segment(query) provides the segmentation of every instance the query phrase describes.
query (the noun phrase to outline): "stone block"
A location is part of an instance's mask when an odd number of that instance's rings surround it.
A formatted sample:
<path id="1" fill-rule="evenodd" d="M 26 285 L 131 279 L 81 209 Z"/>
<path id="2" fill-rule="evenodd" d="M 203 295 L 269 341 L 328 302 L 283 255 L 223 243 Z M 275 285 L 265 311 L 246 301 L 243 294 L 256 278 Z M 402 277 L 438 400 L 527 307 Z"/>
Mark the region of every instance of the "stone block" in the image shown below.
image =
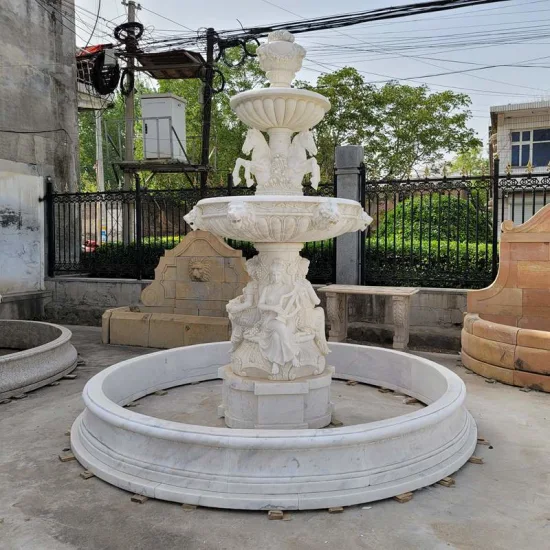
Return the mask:
<path id="1" fill-rule="evenodd" d="M 115 310 L 110 309 L 105 311 L 102 316 L 101 325 L 101 342 L 104 344 L 110 344 L 110 320 L 112 313 Z"/>
<path id="2" fill-rule="evenodd" d="M 515 370 L 498 367 L 478 360 L 472 357 L 462 349 L 462 362 L 465 367 L 482 376 L 491 379 L 507 384 L 512 385 L 514 384 L 514 378 Z"/>
<path id="3" fill-rule="evenodd" d="M 227 302 L 222 300 L 193 300 L 176 300 L 176 306 L 175 313 L 181 313 L 183 309 L 196 311 L 196 315 L 200 316 L 205 315 L 211 315 L 212 311 L 216 312 L 216 316 L 226 316 L 226 306 Z"/>
<path id="4" fill-rule="evenodd" d="M 203 301 L 218 300 L 219 302 L 222 298 L 221 282 L 211 282 L 207 283 L 201 282 L 178 282 L 176 284 L 176 307 L 178 307 L 178 301 L 190 299 Z"/>
<path id="5" fill-rule="evenodd" d="M 149 347 L 168 349 L 184 346 L 185 342 L 184 334 L 186 324 L 184 319 L 180 315 L 160 314 L 152 314 L 149 325 Z"/>
<path id="6" fill-rule="evenodd" d="M 515 349 L 514 345 L 484 339 L 462 331 L 462 349 L 472 357 L 482 362 L 503 368 L 512 369 L 514 368 Z"/>
<path id="7" fill-rule="evenodd" d="M 525 317 L 521 317 L 518 321 L 518 326 L 522 328 L 527 329 L 543 331 L 550 331 L 550 318 Z"/>
<path id="8" fill-rule="evenodd" d="M 518 261 L 518 287 L 523 288 L 536 288 L 541 289 L 548 288 L 550 281 L 550 261 Z"/>
<path id="9" fill-rule="evenodd" d="M 515 356 L 515 368 L 518 370 L 530 372 L 545 375 L 550 377 L 550 351 L 546 349 L 539 349 L 517 346 Z"/>
<path id="10" fill-rule="evenodd" d="M 516 260 L 533 260 L 546 261 L 550 260 L 550 247 L 548 242 L 530 242 L 518 243 L 512 242 L 510 245 L 510 258 L 512 261 Z"/>
<path id="11" fill-rule="evenodd" d="M 331 423 L 332 406 L 330 399 L 331 376 L 334 369 L 329 367 L 321 376 L 304 377 L 294 381 L 274 381 L 239 377 L 233 373 L 230 366 L 219 368 L 219 375 L 223 380 L 223 407 L 226 424 L 231 428 L 287 429 L 321 428 Z"/>
<path id="12" fill-rule="evenodd" d="M 497 315 L 485 313 L 481 315 L 480 314 L 480 318 L 495 323 L 502 324 L 510 326 L 519 326 L 518 321 L 518 316 L 510 315 Z"/>
<path id="13" fill-rule="evenodd" d="M 514 373 L 514 385 L 522 387 L 528 387 L 539 391 L 550 392 L 550 376 L 549 376 L 516 370 Z"/>
<path id="14" fill-rule="evenodd" d="M 248 274 L 240 268 L 240 262 L 243 260 L 236 258 L 224 258 L 224 282 L 233 283 L 231 282 L 240 283 L 243 285 L 249 280 Z"/>
<path id="15" fill-rule="evenodd" d="M 514 326 L 508 326 L 503 324 L 495 323 L 480 319 L 473 327 L 473 335 L 492 341 L 515 345 L 519 328 Z"/>
<path id="16" fill-rule="evenodd" d="M 550 279 L 547 284 L 549 288 L 539 289 L 523 289 L 523 306 L 534 307 L 539 307 L 550 308 Z"/>
<path id="17" fill-rule="evenodd" d="M 522 316 L 527 318 L 550 319 L 550 307 L 546 307 L 544 306 L 540 307 L 534 306 L 523 306 Z"/>
<path id="18" fill-rule="evenodd" d="M 473 334 L 473 328 L 475 324 L 479 319 L 479 317 L 477 314 L 469 313 L 465 315 L 464 320 L 464 330 L 470 334 Z"/>
<path id="19" fill-rule="evenodd" d="M 185 322 L 184 331 L 184 345 L 188 346 L 197 344 L 206 343 L 226 341 L 230 339 L 230 324 L 229 319 L 218 317 L 206 317 L 182 316 L 182 320 Z"/>
<path id="20" fill-rule="evenodd" d="M 518 334 L 517 343 L 518 346 L 546 350 L 550 350 L 550 332 L 537 330 L 520 329 Z M 550 354 L 549 356 L 549 362 L 550 360 Z"/>
<path id="21" fill-rule="evenodd" d="M 110 344 L 129 345 L 147 347 L 149 346 L 149 327 L 150 319 L 152 314 L 139 313 L 135 312 L 115 310 L 112 314 L 110 320 Z"/>

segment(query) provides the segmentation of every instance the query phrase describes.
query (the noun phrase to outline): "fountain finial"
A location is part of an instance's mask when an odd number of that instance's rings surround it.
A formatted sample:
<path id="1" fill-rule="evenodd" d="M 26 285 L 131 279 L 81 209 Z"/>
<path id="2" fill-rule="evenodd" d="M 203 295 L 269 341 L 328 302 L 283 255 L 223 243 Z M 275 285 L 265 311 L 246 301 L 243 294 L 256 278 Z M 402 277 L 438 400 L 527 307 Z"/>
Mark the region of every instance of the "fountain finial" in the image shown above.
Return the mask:
<path id="1" fill-rule="evenodd" d="M 282 30 L 272 32 L 268 36 L 268 42 L 260 46 L 257 51 L 260 67 L 265 71 L 271 87 L 280 87 L 289 88 L 297 72 L 301 69 L 302 61 L 305 56 L 306 52 L 304 48 L 295 42 L 294 36 L 290 32 Z"/>

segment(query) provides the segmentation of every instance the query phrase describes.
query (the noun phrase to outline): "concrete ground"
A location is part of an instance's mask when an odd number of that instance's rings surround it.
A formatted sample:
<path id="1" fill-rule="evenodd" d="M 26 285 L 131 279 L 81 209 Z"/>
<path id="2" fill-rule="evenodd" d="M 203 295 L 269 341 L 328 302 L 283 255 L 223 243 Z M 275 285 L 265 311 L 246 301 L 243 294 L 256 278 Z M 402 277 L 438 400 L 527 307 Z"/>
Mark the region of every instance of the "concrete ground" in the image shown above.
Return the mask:
<path id="1" fill-rule="evenodd" d="M 30 393 L 27 398 L 0 406 L 0 549 L 49 550 L 90 549 L 112 550 L 167 549 L 243 550 L 260 548 L 264 550 L 378 549 L 546 549 L 550 547 L 550 395 L 533 392 L 525 393 L 516 388 L 492 384 L 458 366 L 454 357 L 429 355 L 463 377 L 468 389 L 468 406 L 478 425 L 479 435 L 490 441 L 491 446 L 478 446 L 475 454 L 484 458 L 484 465 L 467 464 L 455 474 L 456 486 L 450 489 L 437 485 L 416 492 L 413 500 L 403 505 L 391 500 L 346 508 L 342 514 L 330 514 L 326 511 L 289 513 L 289 521 L 268 521 L 265 512 L 241 512 L 199 508 L 186 512 L 177 504 L 152 500 L 142 504 L 131 503 L 129 494 L 96 478 L 84 480 L 78 476 L 82 469 L 76 461 L 61 463 L 57 457 L 69 444 L 69 438 L 64 435 L 83 407 L 80 395 L 86 381 L 102 369 L 120 360 L 151 351 L 137 348 L 110 347 L 99 344 L 99 329 L 92 327 L 70 327 L 73 331 L 73 341 L 85 363 L 77 369 L 78 377 Z M 160 407 L 158 403 L 183 390 L 174 390 L 154 404 L 146 397 L 140 407 Z M 206 384 L 201 390 L 199 384 L 197 392 L 213 392 Z"/>

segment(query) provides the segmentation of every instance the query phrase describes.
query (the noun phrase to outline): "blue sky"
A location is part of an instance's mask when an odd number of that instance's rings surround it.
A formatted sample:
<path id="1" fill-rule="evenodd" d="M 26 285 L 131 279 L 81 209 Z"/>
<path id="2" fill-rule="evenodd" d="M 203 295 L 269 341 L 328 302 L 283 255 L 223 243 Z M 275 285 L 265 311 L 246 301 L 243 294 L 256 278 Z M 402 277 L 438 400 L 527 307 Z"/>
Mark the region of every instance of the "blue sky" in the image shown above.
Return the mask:
<path id="1" fill-rule="evenodd" d="M 402 79 L 403 83 L 416 84 L 427 83 L 435 92 L 446 88 L 471 95 L 473 119 L 469 122 L 486 143 L 489 120 L 489 106 L 550 99 L 550 0 L 511 0 L 505 2 L 415 17 L 300 35 L 296 39 L 309 51 L 299 78 L 315 81 L 320 72 L 328 72 L 347 65 L 355 67 L 370 81 L 381 83 L 391 78 Z M 201 2 L 176 0 L 141 0 L 142 9 L 137 16 L 155 36 L 166 36 L 210 26 L 219 29 L 230 29 L 258 24 L 277 23 L 291 20 L 406 4 L 412 0 L 341 0 L 337 3 L 323 0 L 209 0 Z M 77 0 L 77 44 L 87 40 L 100 0 Z M 117 0 L 101 0 L 100 16 L 116 24 L 125 20 L 125 7 Z M 92 43 L 105 42 L 106 22 L 101 18 Z M 468 71 L 456 74 L 440 74 L 454 71 Z M 480 68 L 488 65 L 500 65 L 492 68 Z"/>

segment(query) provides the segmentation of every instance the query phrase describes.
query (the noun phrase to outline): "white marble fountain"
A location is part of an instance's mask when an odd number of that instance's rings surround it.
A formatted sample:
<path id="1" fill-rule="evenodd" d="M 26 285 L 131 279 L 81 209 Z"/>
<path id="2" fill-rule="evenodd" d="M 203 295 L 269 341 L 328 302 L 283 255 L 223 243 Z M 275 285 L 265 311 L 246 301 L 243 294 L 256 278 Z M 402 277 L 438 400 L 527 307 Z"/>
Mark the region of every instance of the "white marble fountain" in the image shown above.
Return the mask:
<path id="1" fill-rule="evenodd" d="M 299 255 L 304 242 L 327 239 L 366 228 L 372 220 L 357 202 L 345 199 L 303 196 L 302 180 L 309 173 L 314 187 L 320 182 L 312 129 L 331 107 L 327 99 L 316 93 L 290 87 L 306 53 L 286 31 L 274 32 L 258 50 L 259 61 L 271 84 L 269 88 L 246 91 L 232 98 L 231 105 L 238 117 L 250 127 L 242 150 L 251 160 L 237 159 L 233 178 L 239 184 L 242 168 L 247 186 L 257 182 L 256 196 L 202 199 L 185 219 L 195 229 L 207 230 L 222 237 L 252 241 L 259 253 L 246 264 L 251 279 L 241 295 L 226 306 L 232 323 L 232 342 L 200 345 L 159 352 L 115 365 L 92 378 L 83 391 L 86 409 L 73 425 L 71 439 L 74 453 L 82 464 L 110 483 L 151 497 L 206 506 L 249 509 L 308 509 L 355 504 L 388 497 L 428 485 L 456 471 L 471 455 L 476 445 L 476 426 L 464 405 L 465 387 L 461 380 L 449 370 L 427 360 L 391 350 L 345 344 L 326 344 L 324 312 L 307 277 L 309 261 Z M 424 402 L 428 406 L 403 416 L 347 427 L 320 429 L 330 425 L 332 412 L 330 389 L 333 375 L 403 392 Z M 124 408 L 126 404 L 158 390 L 216 378 L 224 379 L 219 414 L 224 417 L 227 428 L 190 425 L 147 416 Z"/>

